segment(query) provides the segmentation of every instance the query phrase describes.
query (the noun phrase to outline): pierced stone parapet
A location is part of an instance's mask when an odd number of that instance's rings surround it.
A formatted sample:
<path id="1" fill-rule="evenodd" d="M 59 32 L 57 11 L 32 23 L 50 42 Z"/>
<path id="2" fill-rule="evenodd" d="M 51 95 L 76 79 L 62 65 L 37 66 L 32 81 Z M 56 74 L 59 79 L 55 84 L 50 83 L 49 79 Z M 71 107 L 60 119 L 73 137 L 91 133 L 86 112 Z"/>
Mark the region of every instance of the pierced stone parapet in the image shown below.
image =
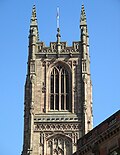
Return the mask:
<path id="1" fill-rule="evenodd" d="M 80 42 L 73 42 L 73 45 L 70 47 L 68 47 L 66 42 L 60 42 L 61 49 L 59 54 L 76 54 L 80 53 Z M 57 43 L 56 42 L 52 42 L 50 43 L 50 47 L 46 47 L 44 43 L 43 42 L 39 42 L 41 43 L 38 43 L 38 50 L 37 54 L 58 54 L 57 47 Z"/>

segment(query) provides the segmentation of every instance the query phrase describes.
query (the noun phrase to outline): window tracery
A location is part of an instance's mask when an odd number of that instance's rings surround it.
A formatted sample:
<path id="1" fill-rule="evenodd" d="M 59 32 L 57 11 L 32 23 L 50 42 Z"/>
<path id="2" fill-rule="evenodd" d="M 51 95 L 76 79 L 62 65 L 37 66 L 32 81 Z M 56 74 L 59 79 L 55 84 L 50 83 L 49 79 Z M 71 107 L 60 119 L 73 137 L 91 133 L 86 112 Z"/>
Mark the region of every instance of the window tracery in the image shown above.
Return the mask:
<path id="1" fill-rule="evenodd" d="M 59 66 L 55 66 L 52 70 L 50 77 L 50 110 L 66 110 L 70 111 L 70 96 L 71 98 L 70 91 L 70 75 L 66 68 L 65 68 L 61 65 L 57 65 Z"/>
<path id="2" fill-rule="evenodd" d="M 71 153 L 71 142 L 66 139 L 64 139 L 59 137 L 55 137 L 51 139 L 48 141 L 48 147 L 50 155 L 66 155 Z"/>

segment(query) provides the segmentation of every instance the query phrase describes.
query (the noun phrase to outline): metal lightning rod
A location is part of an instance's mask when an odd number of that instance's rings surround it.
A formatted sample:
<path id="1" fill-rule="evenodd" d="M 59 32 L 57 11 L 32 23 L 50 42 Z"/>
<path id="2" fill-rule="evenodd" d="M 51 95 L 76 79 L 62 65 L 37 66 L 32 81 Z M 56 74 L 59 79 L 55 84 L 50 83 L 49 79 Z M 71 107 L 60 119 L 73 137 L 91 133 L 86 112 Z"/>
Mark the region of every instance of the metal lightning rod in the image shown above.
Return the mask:
<path id="1" fill-rule="evenodd" d="M 57 7 L 57 29 L 61 28 L 60 27 L 60 25 L 59 18 L 60 18 L 59 15 L 60 11 L 59 13 L 59 7 Z"/>

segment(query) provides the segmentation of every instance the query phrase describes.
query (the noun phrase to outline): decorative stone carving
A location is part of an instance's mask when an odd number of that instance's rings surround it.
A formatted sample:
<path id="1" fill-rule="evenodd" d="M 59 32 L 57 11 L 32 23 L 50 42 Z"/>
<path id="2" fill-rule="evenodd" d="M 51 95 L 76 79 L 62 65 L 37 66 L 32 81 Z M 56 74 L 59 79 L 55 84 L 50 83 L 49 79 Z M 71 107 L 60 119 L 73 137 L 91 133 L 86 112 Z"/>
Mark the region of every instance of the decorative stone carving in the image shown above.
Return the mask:
<path id="1" fill-rule="evenodd" d="M 34 114 L 34 105 L 32 104 L 30 108 L 30 114 Z"/>
<path id="2" fill-rule="evenodd" d="M 31 83 L 33 83 L 34 85 L 35 81 L 35 77 L 33 73 L 31 76 L 30 74 L 30 79 Z"/>
<path id="3" fill-rule="evenodd" d="M 72 131 L 70 130 L 76 131 L 74 130 L 78 131 L 80 128 L 80 124 L 76 123 L 72 124 L 73 123 L 69 124 L 71 123 L 67 124 L 67 123 L 62 124 L 64 123 L 55 124 L 47 123 L 49 124 L 41 123 L 35 123 L 34 127 L 34 131 Z"/>
<path id="4" fill-rule="evenodd" d="M 50 155 L 66 155 L 71 154 L 71 148 L 72 144 L 71 141 L 72 143 L 71 139 L 65 138 L 67 137 L 54 136 L 50 138 L 47 140 L 47 153 Z"/>
<path id="5" fill-rule="evenodd" d="M 30 72 L 35 72 L 35 64 L 32 63 L 30 67 Z"/>
<path id="6" fill-rule="evenodd" d="M 73 66 L 76 66 L 77 63 L 74 59 L 73 64 Z"/>
<path id="7" fill-rule="evenodd" d="M 42 84 L 42 93 L 45 93 L 46 91 L 46 87 L 44 81 Z"/>
<path id="8" fill-rule="evenodd" d="M 46 61 L 43 61 L 42 66 L 44 67 L 46 65 Z"/>

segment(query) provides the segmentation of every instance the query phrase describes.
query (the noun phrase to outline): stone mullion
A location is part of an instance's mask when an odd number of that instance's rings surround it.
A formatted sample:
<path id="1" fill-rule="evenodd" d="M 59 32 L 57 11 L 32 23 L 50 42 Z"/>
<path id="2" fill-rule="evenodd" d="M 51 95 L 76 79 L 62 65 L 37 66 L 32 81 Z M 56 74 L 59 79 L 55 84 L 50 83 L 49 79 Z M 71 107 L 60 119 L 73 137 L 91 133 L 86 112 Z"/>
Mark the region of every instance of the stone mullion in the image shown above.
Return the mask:
<path id="1" fill-rule="evenodd" d="M 49 155 L 53 155 L 53 138 L 52 140 L 51 150 L 51 154 Z"/>
<path id="2" fill-rule="evenodd" d="M 71 78 L 73 79 L 68 79 L 72 81 L 71 88 L 72 92 L 71 97 L 72 111 L 73 114 L 74 112 L 74 103 L 75 105 L 74 101 L 75 103 L 74 97 L 74 93 L 75 83 L 74 74 L 74 70 L 73 61 L 72 64 L 72 71 L 71 69 L 72 73 Z"/>
<path id="3" fill-rule="evenodd" d="M 61 73 L 62 69 L 59 73 L 59 82 L 58 80 L 59 84 L 59 95 L 58 93 L 59 97 L 59 110 L 61 110 Z"/>
<path id="4" fill-rule="evenodd" d="M 48 148 L 49 144 L 48 145 L 49 141 L 46 140 L 46 150 L 45 148 L 46 152 L 45 150 L 46 154 L 45 152 L 46 155 L 49 150 Z"/>
<path id="5" fill-rule="evenodd" d="M 48 101 L 49 105 L 49 110 L 51 110 L 51 97 L 53 94 L 51 87 L 52 87 L 51 84 L 52 86 L 51 82 L 52 84 L 51 80 L 52 82 L 51 78 L 53 75 L 51 71 L 50 77 L 49 77 L 47 85 L 49 86 L 49 91 L 48 89 L 49 95 L 49 103 Z M 54 78 L 53 76 L 53 80 L 54 82 Z"/>
<path id="6" fill-rule="evenodd" d="M 55 145 L 54 144 L 54 137 L 52 141 L 53 141 L 53 152 L 52 153 L 54 154 Z"/>
<path id="7" fill-rule="evenodd" d="M 47 94 L 48 96 L 48 91 L 49 90 L 45 91 L 44 95 L 45 103 L 44 108 L 46 113 L 48 110 L 48 101 Z M 44 79 L 45 83 L 44 84 L 46 88 L 47 80 L 47 74 L 46 76 L 47 68 L 47 63 L 45 63 L 44 74 Z M 45 96 L 46 96 L 46 97 L 45 98 Z"/>
<path id="8" fill-rule="evenodd" d="M 56 79 L 55 70 L 55 68 L 53 72 L 54 76 L 54 91 L 53 96 L 54 94 L 54 102 L 53 100 L 54 104 L 54 111 L 55 109 L 55 100 L 56 96 L 55 92 L 56 82 L 55 84 Z"/>
<path id="9" fill-rule="evenodd" d="M 45 132 L 43 135 L 43 155 L 46 155 L 47 151 L 46 153 L 47 147 L 47 142 L 45 138 Z"/>
<path id="10" fill-rule="evenodd" d="M 67 87 L 66 89 L 66 78 L 65 69 L 64 71 L 64 110 L 66 110 L 66 95 L 67 97 L 66 91 Z"/>
<path id="11" fill-rule="evenodd" d="M 64 139 L 64 149 L 63 147 L 64 151 L 64 155 L 66 154 L 66 150 L 65 141 Z"/>

